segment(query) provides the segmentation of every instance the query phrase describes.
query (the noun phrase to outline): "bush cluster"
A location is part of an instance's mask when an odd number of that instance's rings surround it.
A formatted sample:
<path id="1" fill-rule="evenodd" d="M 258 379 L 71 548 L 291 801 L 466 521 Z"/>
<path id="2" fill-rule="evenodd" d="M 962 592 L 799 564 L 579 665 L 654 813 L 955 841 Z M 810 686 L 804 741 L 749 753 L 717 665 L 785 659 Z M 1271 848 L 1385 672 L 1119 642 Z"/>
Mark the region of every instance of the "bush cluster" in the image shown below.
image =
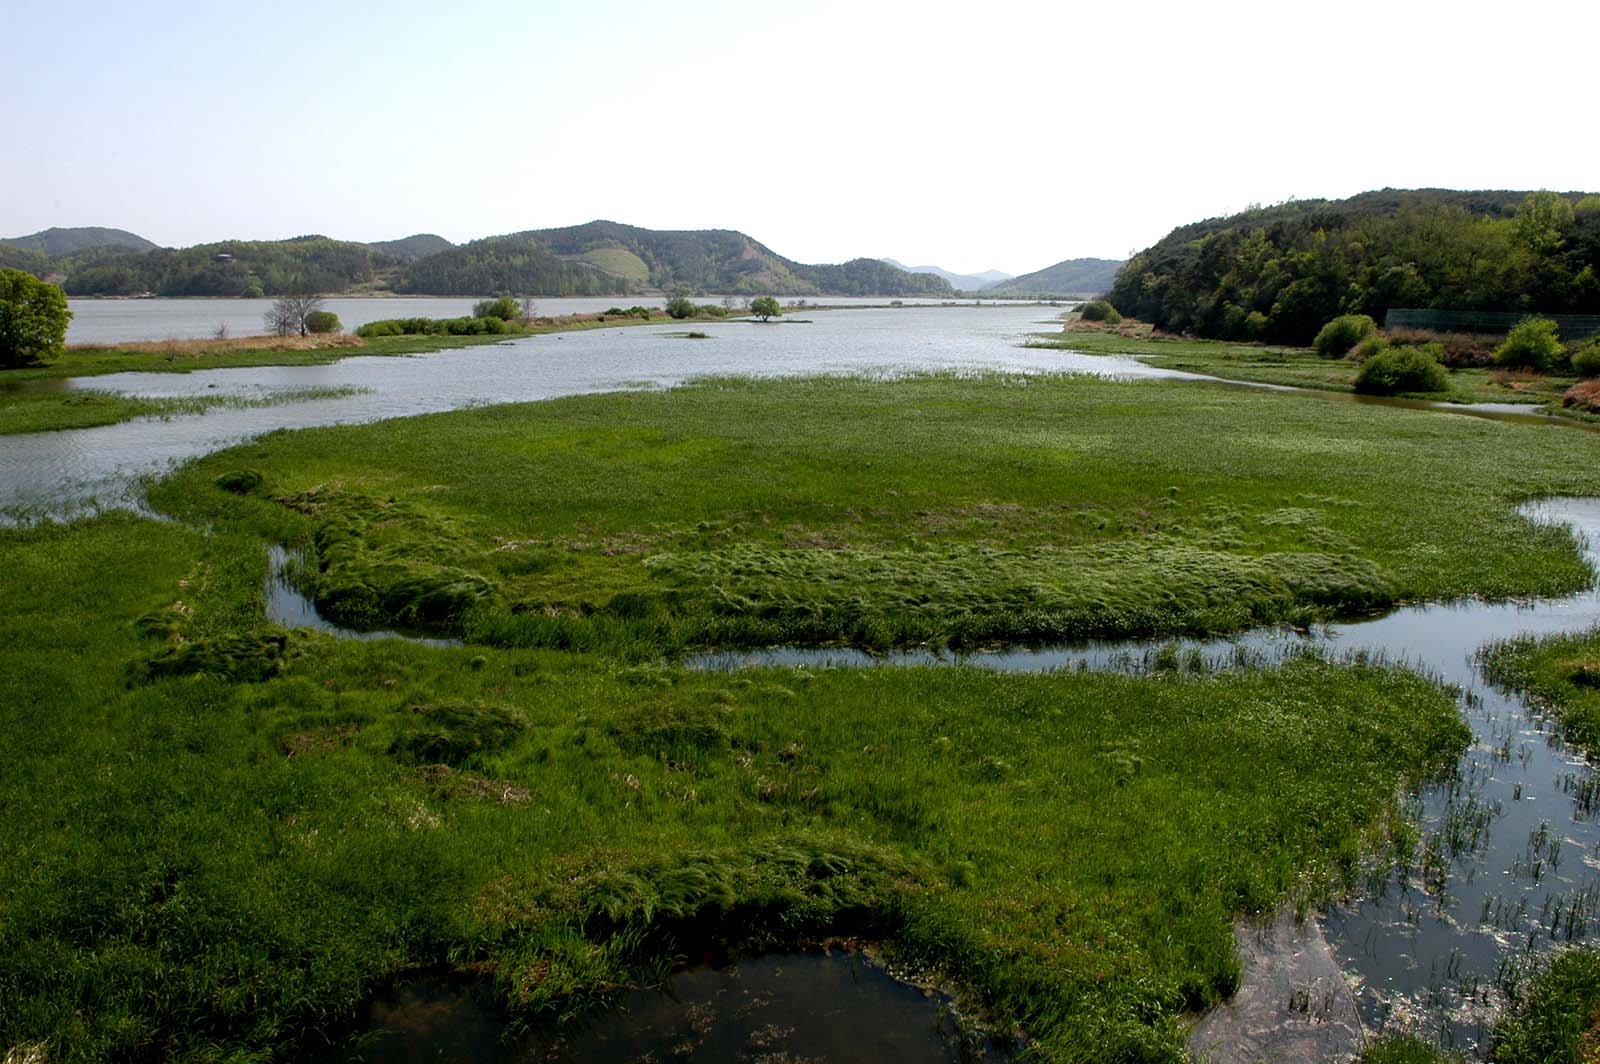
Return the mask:
<path id="1" fill-rule="evenodd" d="M 1094 300 L 1084 304 L 1080 309 L 1081 320 L 1115 325 L 1122 321 L 1122 315 L 1107 300 Z"/>
<path id="2" fill-rule="evenodd" d="M 1377 324 L 1370 316 L 1363 314 L 1349 314 L 1337 317 L 1327 322 L 1316 335 L 1313 345 L 1317 353 L 1323 357 L 1336 358 L 1343 357 L 1364 340 L 1377 332 Z"/>
<path id="3" fill-rule="evenodd" d="M 1385 348 L 1366 360 L 1356 375 L 1354 386 L 1357 392 L 1376 395 L 1393 395 L 1401 393 L 1435 393 L 1449 390 L 1448 373 L 1439 360 L 1442 349 L 1431 343 L 1422 347 L 1403 347 Z"/>
<path id="4" fill-rule="evenodd" d="M 503 296 L 479 302 L 473 306 L 473 316 L 480 318 L 497 318 L 508 322 L 521 320 L 522 316 L 521 307 L 517 300 L 509 296 Z"/>
<path id="5" fill-rule="evenodd" d="M 716 304 L 697 305 L 686 297 L 679 296 L 669 300 L 666 305 L 666 312 L 670 317 L 680 320 L 693 317 L 725 318 L 729 313 L 727 308 Z"/>
<path id="6" fill-rule="evenodd" d="M 370 338 L 405 335 L 470 335 L 513 334 L 521 331 L 518 324 L 496 317 L 469 316 L 449 319 L 419 318 L 386 319 L 366 323 L 356 329 L 356 336 Z"/>

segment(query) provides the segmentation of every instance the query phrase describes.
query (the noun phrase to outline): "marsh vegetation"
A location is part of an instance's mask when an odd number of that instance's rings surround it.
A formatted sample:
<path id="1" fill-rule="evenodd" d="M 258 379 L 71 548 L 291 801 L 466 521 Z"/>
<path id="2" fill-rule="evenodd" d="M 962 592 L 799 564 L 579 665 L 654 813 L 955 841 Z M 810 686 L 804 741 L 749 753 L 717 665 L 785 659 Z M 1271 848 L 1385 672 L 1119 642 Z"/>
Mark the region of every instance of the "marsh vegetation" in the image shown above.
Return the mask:
<path id="1" fill-rule="evenodd" d="M 782 666 L 712 674 L 681 665 L 685 650 L 780 643 L 964 647 L 1109 635 L 1231 631 L 1267 621 L 1305 622 L 1420 599 L 1569 593 L 1591 577 L 1570 536 L 1517 515 L 1524 498 L 1591 491 L 1596 441 L 1584 434 L 1167 382 L 953 373 L 901 379 L 710 380 L 666 392 L 598 395 L 268 436 L 188 464 L 149 491 L 171 523 L 120 515 L 0 531 L 9 564 L 0 571 L 0 756 L 13 770 L 1 809 L 13 856 L 0 861 L 0 1041 L 64 1060 L 293 1056 L 347 1037 L 363 1000 L 408 971 L 479 972 L 499 1006 L 532 1025 L 581 1015 L 707 948 L 768 950 L 842 939 L 879 942 L 886 955 L 954 987 L 965 1011 L 1047 1059 L 1182 1059 L 1184 1018 L 1228 995 L 1241 977 L 1231 935 L 1238 916 L 1321 900 L 1360 880 L 1363 854 L 1410 852 L 1403 790 L 1448 769 L 1469 739 L 1453 694 L 1436 681 L 1388 664 L 1295 655 L 1277 664 L 1007 676 L 964 667 L 847 672 Z M 303 549 L 302 583 L 330 618 L 465 637 L 465 647 L 353 641 L 271 625 L 261 610 L 267 543 Z"/>

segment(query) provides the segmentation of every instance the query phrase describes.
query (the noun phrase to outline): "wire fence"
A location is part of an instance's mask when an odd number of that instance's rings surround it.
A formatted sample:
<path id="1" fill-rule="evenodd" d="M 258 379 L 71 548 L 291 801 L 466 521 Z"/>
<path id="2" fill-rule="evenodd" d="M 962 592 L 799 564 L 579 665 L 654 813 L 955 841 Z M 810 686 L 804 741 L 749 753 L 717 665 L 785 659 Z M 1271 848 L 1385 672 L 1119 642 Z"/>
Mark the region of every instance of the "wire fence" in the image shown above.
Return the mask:
<path id="1" fill-rule="evenodd" d="M 1497 335 L 1504 334 L 1529 315 L 1515 312 L 1463 311 L 1394 308 L 1387 311 L 1384 326 L 1387 330 L 1402 328 L 1446 332 Z M 1583 339 L 1600 333 L 1600 315 L 1539 315 L 1556 321 L 1561 339 L 1568 341 Z"/>

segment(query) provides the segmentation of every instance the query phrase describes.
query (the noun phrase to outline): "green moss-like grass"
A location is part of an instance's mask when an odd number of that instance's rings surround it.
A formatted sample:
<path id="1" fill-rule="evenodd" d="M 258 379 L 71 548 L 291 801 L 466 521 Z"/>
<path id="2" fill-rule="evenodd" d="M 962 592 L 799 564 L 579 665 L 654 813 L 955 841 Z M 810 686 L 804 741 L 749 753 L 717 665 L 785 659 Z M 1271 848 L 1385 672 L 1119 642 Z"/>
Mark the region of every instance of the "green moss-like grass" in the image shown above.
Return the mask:
<path id="1" fill-rule="evenodd" d="M 1168 382 L 1122 383 L 1082 378 L 933 377 L 890 383 L 835 378 L 799 381 L 717 381 L 662 393 L 594 396 L 278 436 L 198 462 L 155 493 L 164 508 L 316 547 L 315 595 L 330 613 L 359 624 L 406 623 L 455 632 L 486 643 L 653 654 L 704 646 L 847 642 L 865 646 L 1045 641 L 1105 635 L 1231 630 L 1276 619 L 1297 622 L 1417 599 L 1563 593 L 1583 584 L 1587 573 L 1567 534 L 1520 519 L 1511 504 L 1532 495 L 1593 492 L 1600 439 L 1552 427 L 1525 427 Z M 211 481 L 239 465 L 262 470 L 273 497 L 236 506 Z"/>
<path id="2" fill-rule="evenodd" d="M 1547 637 L 1520 637 L 1493 644 L 1484 653 L 1485 673 L 1492 682 L 1528 693 L 1535 704 L 1553 713 L 1568 739 L 1592 753 L 1600 749 L 1600 628 L 1586 632 Z"/>
<path id="3" fill-rule="evenodd" d="M 898 958 L 944 972 L 988 1018 L 1027 1029 L 1046 1059 L 1179 1059 L 1183 1015 L 1230 992 L 1238 976 L 1231 935 L 1234 918 L 1338 881 L 1394 808 L 1395 787 L 1451 761 L 1466 738 L 1449 694 L 1404 671 L 1300 661 L 1279 669 L 1213 677 L 1003 676 L 965 669 L 711 675 L 586 655 L 356 643 L 302 634 L 265 669 L 173 668 L 129 680 L 126 664 L 187 646 L 204 662 L 248 658 L 265 560 L 251 538 L 113 516 L 71 526 L 0 532 L 0 757 L 9 768 L 0 814 L 0 1044 L 47 1046 L 49 1060 L 201 1059 L 223 1050 L 288 1059 L 350 1017 L 363 997 L 396 971 L 442 963 L 477 966 L 511 1008 L 530 1020 L 564 1014 L 702 941 L 768 946 L 841 934 L 881 939 Z"/>

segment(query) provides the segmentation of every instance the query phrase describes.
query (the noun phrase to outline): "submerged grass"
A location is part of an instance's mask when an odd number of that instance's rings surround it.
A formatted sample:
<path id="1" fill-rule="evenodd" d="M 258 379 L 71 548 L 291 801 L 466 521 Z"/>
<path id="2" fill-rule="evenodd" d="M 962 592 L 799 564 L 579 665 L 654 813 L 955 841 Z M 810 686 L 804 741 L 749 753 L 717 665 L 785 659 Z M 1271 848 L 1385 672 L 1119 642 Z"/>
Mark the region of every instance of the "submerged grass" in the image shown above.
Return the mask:
<path id="1" fill-rule="evenodd" d="M 47 365 L 0 371 L 0 383 L 88 376 L 125 372 L 192 372 L 198 370 L 263 366 L 323 365 L 347 357 L 408 355 L 504 341 L 506 336 L 403 336 L 363 339 L 347 333 L 305 337 L 243 337 L 225 340 L 172 340 L 103 345 L 73 345 L 64 355 Z"/>
<path id="2" fill-rule="evenodd" d="M 1600 441 L 1578 433 L 1257 394 L 1179 382 L 1117 382 L 1078 377 L 937 376 L 891 382 L 836 378 L 795 381 L 717 380 L 663 393 L 592 396 L 273 436 L 197 462 L 155 490 L 157 505 L 184 516 L 312 546 L 315 597 L 331 615 L 365 627 L 394 622 L 452 632 L 489 644 L 654 655 L 710 646 L 843 642 L 871 648 L 1230 630 L 1273 620 L 1297 623 L 1419 599 L 1566 593 L 1586 583 L 1588 572 L 1568 534 L 1519 518 L 1512 505 L 1533 495 L 1593 493 Z M 214 477 L 243 465 L 261 471 L 265 482 L 243 503 L 215 489 Z"/>
<path id="3" fill-rule="evenodd" d="M 360 393 L 362 389 L 346 387 L 307 387 L 280 390 L 261 395 L 223 395 L 168 398 L 149 398 L 90 391 L 0 390 L 0 435 L 9 434 L 95 427 L 150 416 L 168 417 L 200 413 L 213 408 L 241 409 L 317 399 L 340 398 Z"/>
<path id="4" fill-rule="evenodd" d="M 844 935 L 882 939 L 897 958 L 943 973 L 994 1023 L 1026 1029 L 1042 1059 L 1181 1060 L 1183 1014 L 1228 994 L 1239 977 L 1231 937 L 1235 917 L 1335 883 L 1354 867 L 1365 836 L 1393 815 L 1396 786 L 1447 765 L 1467 738 L 1448 692 L 1404 671 L 1300 659 L 1276 669 L 1206 676 L 1000 675 L 969 669 L 843 671 L 751 670 L 730 677 L 592 655 L 342 641 L 264 627 L 257 597 L 265 564 L 252 533 L 199 531 L 115 515 L 72 525 L 0 531 L 0 760 L 9 767 L 0 805 L 0 1046 L 44 1046 L 49 1060 L 289 1059 L 336 1035 L 366 995 L 398 972 L 440 964 L 478 969 L 519 1017 L 557 1019 L 601 1001 L 630 978 L 715 942 L 760 947 Z"/>
<path id="5" fill-rule="evenodd" d="M 1526 692 L 1535 705 L 1553 714 L 1568 740 L 1592 753 L 1600 751 L 1600 630 L 1543 637 L 1521 637 L 1494 643 L 1481 652 L 1486 678 L 1505 688 Z"/>

